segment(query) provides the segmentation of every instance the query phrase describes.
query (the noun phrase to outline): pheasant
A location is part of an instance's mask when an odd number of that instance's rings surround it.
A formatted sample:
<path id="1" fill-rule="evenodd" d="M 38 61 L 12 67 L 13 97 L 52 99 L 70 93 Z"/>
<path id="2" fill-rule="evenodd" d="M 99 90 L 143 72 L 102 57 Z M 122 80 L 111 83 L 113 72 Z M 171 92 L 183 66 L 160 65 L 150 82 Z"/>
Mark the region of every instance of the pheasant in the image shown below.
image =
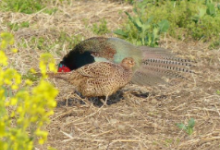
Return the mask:
<path id="1" fill-rule="evenodd" d="M 108 96 L 112 95 L 114 93 L 120 88 L 124 86 L 131 80 L 133 72 L 132 69 L 135 65 L 135 62 L 133 58 L 129 57 L 130 58 L 124 58 L 120 64 L 116 64 L 111 62 L 96 62 L 89 64 L 83 66 L 71 72 L 67 73 L 66 72 L 60 73 L 48 73 L 47 75 L 50 77 L 62 79 L 66 81 L 75 86 L 77 91 L 81 93 L 83 96 L 87 97 L 102 96 L 106 96 L 105 103 L 103 104 L 107 104 L 107 102 Z"/>
<path id="2" fill-rule="evenodd" d="M 157 83 L 166 83 L 165 79 L 176 78 L 182 78 L 184 74 L 193 73 L 190 69 L 191 64 L 192 66 L 192 61 L 176 57 L 175 54 L 170 53 L 168 50 L 161 48 L 153 48 L 145 46 L 135 46 L 130 43 L 118 38 L 92 37 L 77 44 L 63 59 L 58 66 L 58 72 L 68 72 L 76 69 L 90 63 L 104 61 L 111 61 L 116 63 L 120 63 L 123 59 L 127 57 L 131 57 L 135 59 L 136 64 L 134 68 L 134 73 L 133 77 L 131 81 L 134 83 L 141 85 L 154 85 Z"/>

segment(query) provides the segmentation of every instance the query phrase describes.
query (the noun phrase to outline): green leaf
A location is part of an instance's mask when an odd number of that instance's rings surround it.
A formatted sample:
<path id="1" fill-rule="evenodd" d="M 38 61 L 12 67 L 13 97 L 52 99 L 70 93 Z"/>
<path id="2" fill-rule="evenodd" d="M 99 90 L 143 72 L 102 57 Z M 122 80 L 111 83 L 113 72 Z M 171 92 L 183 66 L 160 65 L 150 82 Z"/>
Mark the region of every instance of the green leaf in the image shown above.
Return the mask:
<path id="1" fill-rule="evenodd" d="M 186 126 L 182 123 L 178 123 L 177 126 L 178 127 L 183 130 L 186 130 Z"/>
<path id="2" fill-rule="evenodd" d="M 220 10 L 220 4 L 217 5 L 218 10 Z"/>
<path id="3" fill-rule="evenodd" d="M 188 127 L 191 128 L 193 128 L 195 124 L 195 120 L 192 118 L 191 118 L 188 123 Z"/>
<path id="4" fill-rule="evenodd" d="M 4 86 L 1 87 L 4 89 L 4 96 L 7 97 L 12 97 L 13 96 L 13 92 L 12 89 L 8 88 Z"/>
<path id="5" fill-rule="evenodd" d="M 153 30 L 153 39 L 155 39 L 159 37 L 159 33 L 160 29 L 157 27 L 156 26 Z"/>
<path id="6" fill-rule="evenodd" d="M 152 22 L 153 18 L 152 16 L 150 17 L 149 17 L 145 23 L 146 24 L 150 24 Z"/>
<path id="7" fill-rule="evenodd" d="M 140 32 L 142 31 L 141 24 L 140 20 L 135 20 L 133 16 L 132 18 L 131 15 L 127 12 L 125 12 L 128 17 L 128 18 Z"/>
<path id="8" fill-rule="evenodd" d="M 120 36 L 123 36 L 124 38 L 128 38 L 128 34 L 123 31 L 124 30 L 118 29 L 114 31 L 114 33 Z"/>
<path id="9" fill-rule="evenodd" d="M 193 132 L 193 128 L 187 128 L 186 132 L 187 132 L 188 135 L 191 135 Z"/>
<path id="10" fill-rule="evenodd" d="M 215 7 L 213 3 L 208 3 L 207 6 L 207 11 L 206 9 L 207 14 L 211 16 L 215 16 L 216 12 L 215 11 Z"/>
<path id="11" fill-rule="evenodd" d="M 206 12 L 206 9 L 204 8 L 199 8 L 199 16 L 200 18 L 204 16 Z"/>
<path id="12" fill-rule="evenodd" d="M 134 8 L 133 11 L 137 16 L 138 14 L 137 8 Z"/>
<path id="13" fill-rule="evenodd" d="M 167 31 L 169 27 L 169 21 L 165 20 L 162 20 L 162 21 L 158 23 L 159 27 L 159 31 L 162 33 Z"/>

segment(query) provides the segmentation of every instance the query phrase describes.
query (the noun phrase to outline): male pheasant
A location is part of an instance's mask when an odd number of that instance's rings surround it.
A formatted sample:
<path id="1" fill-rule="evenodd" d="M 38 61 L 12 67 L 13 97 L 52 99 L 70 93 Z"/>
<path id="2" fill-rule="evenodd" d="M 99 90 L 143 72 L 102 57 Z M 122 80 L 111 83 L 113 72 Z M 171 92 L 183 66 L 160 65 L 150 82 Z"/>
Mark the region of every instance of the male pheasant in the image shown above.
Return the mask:
<path id="1" fill-rule="evenodd" d="M 116 63 L 120 63 L 124 58 L 129 57 L 133 57 L 136 63 L 134 75 L 131 82 L 141 85 L 153 85 L 157 83 L 164 83 L 166 78 L 166 77 L 171 78 L 182 77 L 186 73 L 193 73 L 190 69 L 191 61 L 179 58 L 172 54 L 168 50 L 161 48 L 152 48 L 145 46 L 135 46 L 130 43 L 120 39 L 116 38 L 94 37 L 83 41 L 76 45 L 63 59 L 59 64 L 58 68 L 58 72 L 68 72 L 76 69 L 87 64 L 100 61 L 111 61 Z"/>
<path id="2" fill-rule="evenodd" d="M 109 62 L 95 62 L 91 64 L 88 64 L 68 73 L 48 73 L 49 77 L 52 77 L 62 79 L 70 83 L 75 86 L 77 91 L 81 93 L 83 96 L 87 97 L 102 96 L 106 96 L 105 103 L 106 105 L 108 97 L 108 96 L 113 94 L 114 93 L 120 88 L 124 86 L 131 80 L 133 72 L 132 70 L 133 66 L 134 68 L 135 62 L 133 58 L 124 58 L 120 64 L 117 64 Z"/>

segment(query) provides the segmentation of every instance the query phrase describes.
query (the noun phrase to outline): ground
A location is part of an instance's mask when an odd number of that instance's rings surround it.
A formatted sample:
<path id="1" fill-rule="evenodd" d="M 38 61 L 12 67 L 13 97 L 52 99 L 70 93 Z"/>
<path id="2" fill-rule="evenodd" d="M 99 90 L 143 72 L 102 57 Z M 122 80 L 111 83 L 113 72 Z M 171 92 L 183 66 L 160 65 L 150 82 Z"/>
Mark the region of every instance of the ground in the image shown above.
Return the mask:
<path id="1" fill-rule="evenodd" d="M 85 99 L 81 99 L 78 95 L 73 93 L 73 87 L 61 81 L 49 80 L 61 91 L 57 98 L 58 104 L 54 114 L 51 118 L 51 123 L 46 128 L 49 132 L 48 141 L 44 146 L 36 145 L 35 150 L 45 150 L 49 145 L 59 150 L 106 149 L 110 150 L 123 149 L 154 149 L 197 150 L 215 150 L 220 149 L 220 95 L 216 93 L 220 88 L 220 56 L 219 49 L 209 51 L 207 43 L 197 42 L 187 40 L 177 41 L 168 36 L 161 38 L 160 47 L 168 49 L 184 58 L 190 58 L 197 61 L 195 69 L 196 73 L 191 76 L 189 80 L 184 80 L 176 85 L 158 85 L 154 87 L 142 87 L 129 84 L 125 88 L 132 89 L 115 96 L 107 107 L 100 107 Z M 71 1 L 71 3 L 53 4 L 47 7 L 55 7 L 59 10 L 54 14 L 50 15 L 40 12 L 29 15 L 20 13 L 4 12 L 0 12 L 1 20 L 0 31 L 10 31 L 16 36 L 16 47 L 20 47 L 17 54 L 8 53 L 10 56 L 11 65 L 19 70 L 20 74 L 24 74 L 32 67 L 37 69 L 40 54 L 46 51 L 50 52 L 56 59 L 57 64 L 69 50 L 67 45 L 58 43 L 52 45 L 59 37 L 61 31 L 72 37 L 78 37 L 76 43 L 84 39 L 96 36 L 91 30 L 93 24 L 104 18 L 107 22 L 108 28 L 112 31 L 120 27 L 125 18 L 124 11 L 132 11 L 131 5 L 107 1 Z M 190 118 L 195 119 L 195 126 L 192 135 L 188 135 L 185 131 L 178 128 L 176 124 L 181 123 L 187 124 Z M 45 50 L 43 46 L 39 48 L 36 41 L 29 44 L 33 36 L 45 38 L 53 47 Z M 17 31 L 10 30 L 7 25 L 7 22 L 16 23 L 28 21 L 32 26 L 20 29 Z M 135 96 L 131 91 L 139 87 L 150 95 Z M 103 35 L 103 36 L 110 37 L 116 36 L 112 33 Z M 74 99 L 80 99 L 84 102 L 75 103 Z M 25 43 L 25 47 L 20 45 Z"/>

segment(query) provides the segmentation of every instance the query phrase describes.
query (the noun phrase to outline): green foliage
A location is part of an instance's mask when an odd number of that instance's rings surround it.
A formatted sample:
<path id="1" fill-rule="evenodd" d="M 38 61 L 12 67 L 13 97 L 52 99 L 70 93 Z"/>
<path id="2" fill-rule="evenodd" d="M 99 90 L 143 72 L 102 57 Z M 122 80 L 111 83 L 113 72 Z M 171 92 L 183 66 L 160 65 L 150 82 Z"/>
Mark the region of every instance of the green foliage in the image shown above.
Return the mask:
<path id="1" fill-rule="evenodd" d="M 220 47 L 220 37 L 219 40 L 216 40 L 212 42 L 209 46 L 209 49 L 214 49 Z"/>
<path id="2" fill-rule="evenodd" d="M 8 23 L 9 28 L 12 30 L 16 31 L 21 28 L 25 28 L 29 27 L 29 22 L 27 21 L 19 23 Z"/>
<path id="3" fill-rule="evenodd" d="M 102 19 L 99 25 L 97 23 L 93 24 L 92 30 L 93 32 L 94 33 L 98 35 L 102 35 L 110 32 L 109 31 L 109 30 L 107 26 L 107 21 L 103 19 L 103 21 Z"/>
<path id="4" fill-rule="evenodd" d="M 66 32 L 61 31 L 58 39 L 57 43 L 60 43 L 62 45 L 66 43 L 68 43 L 71 47 L 72 49 L 73 41 L 73 37 L 69 36 Z"/>
<path id="5" fill-rule="evenodd" d="M 26 74 L 22 75 L 22 80 L 24 80 L 37 81 L 38 80 L 38 76 L 37 78 L 31 71 L 28 71 Z"/>
<path id="6" fill-rule="evenodd" d="M 195 120 L 192 118 L 188 121 L 188 125 L 184 125 L 183 123 L 178 123 L 177 126 L 181 129 L 185 131 L 188 135 L 191 135 L 193 133 L 193 129 L 195 125 Z"/>
<path id="7" fill-rule="evenodd" d="M 39 50 L 46 49 L 44 48 L 48 46 L 47 43 L 47 39 L 43 37 L 37 37 L 33 36 L 31 39 L 31 43 L 33 43 Z"/>
<path id="8" fill-rule="evenodd" d="M 1 33 L 0 40 L 1 40 L 0 51 L 0 58 L 1 56 L 0 65 L 0 149 L 3 150 L 33 150 L 35 141 L 42 145 L 46 141 L 48 133 L 42 129 L 49 122 L 49 118 L 54 112 L 53 110 L 56 105 L 55 97 L 57 96 L 58 92 L 54 87 L 43 78 L 36 86 L 32 86 L 32 81 L 28 80 L 22 81 L 21 75 L 14 69 L 6 67 L 8 64 L 7 57 L 4 51 L 11 45 L 13 44 L 14 40 L 12 35 L 8 33 Z M 48 65 L 50 69 L 54 70 L 55 66 L 54 62 L 55 62 L 49 54 L 45 54 L 41 56 L 40 67 L 42 73 L 45 73 L 46 66 Z M 16 52 L 16 50 L 12 48 L 12 52 Z"/>
<path id="9" fill-rule="evenodd" d="M 173 142 L 175 140 L 171 139 L 166 139 L 164 142 L 166 146 L 170 146 Z"/>
<path id="10" fill-rule="evenodd" d="M 123 0 L 126 2 L 130 4 L 136 3 L 135 2 L 135 0 Z"/>
<path id="11" fill-rule="evenodd" d="M 55 39 L 49 38 L 46 36 L 32 36 L 30 40 L 28 41 L 28 45 L 33 49 L 37 49 L 42 50 L 48 52 L 55 47 L 57 48 L 55 49 L 62 49 L 64 45 L 66 49 L 72 48 L 73 45 L 75 40 L 75 37 L 79 37 L 78 38 L 81 36 L 75 36 L 73 37 L 68 35 L 66 32 L 62 31 L 60 32 L 58 32 L 57 35 L 58 37 Z M 27 45 L 25 41 L 22 42 L 18 44 L 22 47 L 26 47 Z M 56 32 L 55 30 L 54 32 Z"/>
<path id="12" fill-rule="evenodd" d="M 179 1 L 171 2 L 173 1 L 168 1 L 162 5 L 161 5 L 159 9 L 157 6 L 152 6 L 150 10 L 146 12 L 156 16 L 158 20 L 163 19 L 168 19 L 171 24 L 171 26 L 169 32 L 172 36 L 182 38 L 182 35 L 186 35 L 186 37 L 193 37 L 193 39 L 198 40 L 211 41 L 219 38 L 220 28 L 219 29 L 220 23 L 220 13 L 216 8 L 213 3 L 209 3 L 205 4 L 204 1 L 196 0 L 193 0 L 189 1 Z M 154 12 L 149 12 L 152 11 L 153 8 Z"/>
<path id="13" fill-rule="evenodd" d="M 130 41 L 134 44 L 139 45 L 147 45 L 153 47 L 157 46 L 160 35 L 164 33 L 168 30 L 169 26 L 169 22 L 166 20 L 162 20 L 157 23 L 153 23 L 153 17 L 150 17 L 145 21 L 142 19 L 144 15 L 143 8 L 142 9 L 139 13 L 136 8 L 134 11 L 136 15 L 135 17 L 132 17 L 127 11 L 126 14 L 128 17 L 129 21 L 125 26 L 123 29 L 119 29 L 114 31 L 114 33 Z"/>
<path id="14" fill-rule="evenodd" d="M 2 0 L 0 4 L 0 8 L 5 11 L 9 11 L 18 12 L 29 14 L 35 13 L 43 9 L 44 9 L 43 12 L 48 14 L 50 15 L 56 12 L 57 12 L 58 9 L 56 8 L 45 8 L 46 1 L 47 2 L 49 1 L 37 0 Z"/>
<path id="15" fill-rule="evenodd" d="M 143 20 L 142 24 L 146 26 L 145 28 L 148 28 L 148 34 L 150 31 L 152 36 L 149 37 L 154 37 L 152 33 L 156 25 L 163 20 L 168 20 L 169 24 L 168 34 L 176 38 L 181 39 L 183 38 L 186 39 L 202 40 L 205 42 L 211 42 L 210 48 L 214 48 L 219 47 L 220 21 L 220 5 L 213 1 L 209 0 L 183 0 L 179 1 L 175 0 L 145 0 L 141 1 L 137 1 L 134 5 L 135 9 L 137 9 L 139 13 L 138 14 L 135 12 L 136 16 L 135 20 L 138 24 L 139 20 Z M 140 35 L 134 35 L 137 34 L 141 34 L 141 33 L 134 23 L 132 23 L 131 19 L 128 15 L 128 21 L 122 27 L 122 32 L 117 31 L 116 33 L 122 37 L 131 41 L 140 41 Z M 150 28 L 148 26 L 149 24 L 144 23 L 151 19 Z"/>
<path id="16" fill-rule="evenodd" d="M 43 12 L 48 14 L 51 15 L 57 12 L 59 10 L 56 8 L 53 8 L 49 9 L 45 9 Z"/>
<path id="17" fill-rule="evenodd" d="M 28 14 L 34 13 L 44 8 L 45 6 L 43 4 L 44 1 L 42 0 L 2 0 L 0 5 L 3 10 L 7 11 L 20 12 Z"/>

